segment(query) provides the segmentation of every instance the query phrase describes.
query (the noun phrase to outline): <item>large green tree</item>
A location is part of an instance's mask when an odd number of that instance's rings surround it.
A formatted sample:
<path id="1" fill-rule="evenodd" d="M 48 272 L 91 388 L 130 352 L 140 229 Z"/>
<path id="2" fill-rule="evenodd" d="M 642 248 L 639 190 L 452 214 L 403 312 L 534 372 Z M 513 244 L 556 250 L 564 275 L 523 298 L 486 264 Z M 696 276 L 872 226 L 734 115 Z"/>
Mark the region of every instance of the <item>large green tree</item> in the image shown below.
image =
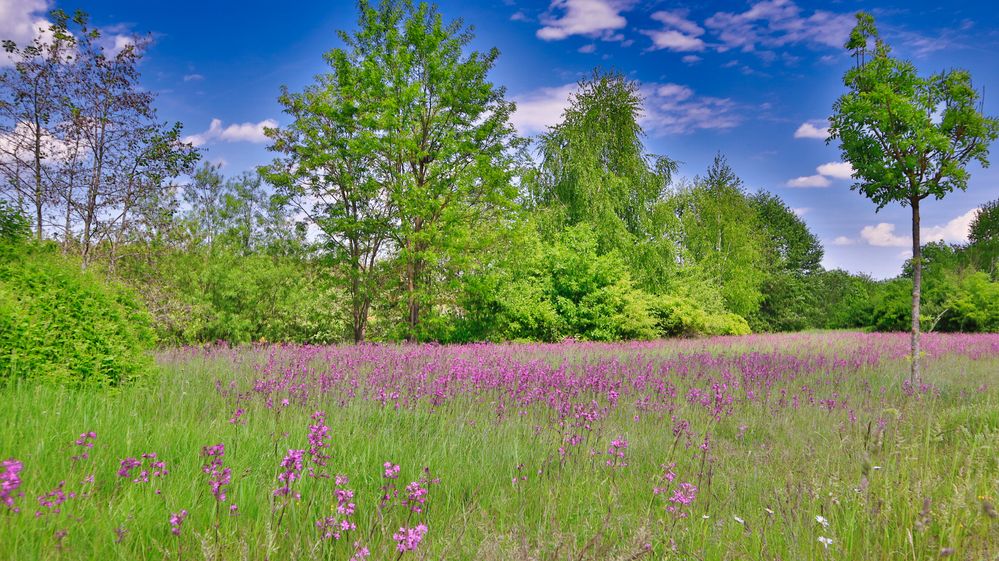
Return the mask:
<path id="1" fill-rule="evenodd" d="M 843 82 L 849 90 L 834 103 L 829 142 L 837 141 L 843 157 L 853 165 L 855 182 L 853 186 L 876 204 L 878 210 L 893 202 L 910 207 L 912 220 L 913 279 L 911 313 L 911 377 L 919 376 L 920 291 L 921 283 L 920 204 L 927 197 L 941 198 L 956 189 L 965 190 L 970 176 L 965 166 L 974 159 L 986 167 L 989 146 L 999 133 L 999 121 L 982 115 L 979 110 L 981 95 L 973 88 L 970 74 L 963 70 L 953 69 L 926 77 L 919 75 L 911 62 L 893 57 L 887 44 L 879 37 L 871 15 L 861 12 L 857 14 L 857 23 L 845 46 L 856 58 L 856 65 L 845 73 Z"/>
<path id="2" fill-rule="evenodd" d="M 446 22 L 434 6 L 395 0 L 385 0 L 376 6 L 361 0 L 358 31 L 340 36 L 346 46 L 327 55 L 332 70 L 302 96 L 283 96 L 283 101 L 296 120 L 287 137 L 277 137 L 276 148 L 298 158 L 312 177 L 295 177 L 299 182 L 320 183 L 319 191 L 331 199 L 321 224 L 332 239 L 354 237 L 362 241 L 362 252 L 352 251 L 349 239 L 344 245 L 352 263 L 366 257 L 369 268 L 381 249 L 382 229 L 399 267 L 407 340 L 419 339 L 422 315 L 433 302 L 436 286 L 477 241 L 473 227 L 510 208 L 517 192 L 512 179 L 516 171 L 518 140 L 509 119 L 515 106 L 504 99 L 504 91 L 487 79 L 499 52 L 494 49 L 484 53 L 469 49 L 474 34 L 460 21 Z"/>

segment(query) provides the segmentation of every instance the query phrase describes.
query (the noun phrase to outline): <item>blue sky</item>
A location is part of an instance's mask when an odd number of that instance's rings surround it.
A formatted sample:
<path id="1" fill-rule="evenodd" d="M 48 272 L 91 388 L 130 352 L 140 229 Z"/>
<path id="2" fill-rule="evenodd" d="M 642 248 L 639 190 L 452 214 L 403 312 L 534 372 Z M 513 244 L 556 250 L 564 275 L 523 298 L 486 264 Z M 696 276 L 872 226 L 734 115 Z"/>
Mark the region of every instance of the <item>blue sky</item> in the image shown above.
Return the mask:
<path id="1" fill-rule="evenodd" d="M 475 49 L 499 48 L 501 55 L 492 77 L 519 104 L 515 123 L 524 134 L 535 134 L 556 121 L 575 82 L 597 66 L 616 69 L 641 82 L 646 96 L 647 148 L 681 161 L 682 175 L 690 177 L 704 170 L 716 152 L 723 152 L 750 189 L 775 192 L 796 209 L 822 241 L 826 251 L 825 266 L 894 277 L 909 252 L 909 211 L 893 205 L 876 214 L 873 205 L 850 187 L 849 168 L 840 162 L 838 150 L 821 139 L 831 105 L 842 90 L 840 78 L 851 61 L 841 46 L 857 9 L 873 11 L 882 34 L 899 55 L 914 61 L 924 74 L 958 66 L 970 70 L 978 87 L 985 89 L 985 112 L 999 115 L 999 67 L 993 55 L 999 51 L 999 16 L 987 1 L 856 1 L 812 2 L 785 0 L 714 2 L 599 0 L 490 0 L 479 2 L 443 0 L 437 4 L 446 18 L 461 18 L 476 29 Z M 158 93 L 157 108 L 162 119 L 183 121 L 186 133 L 204 149 L 206 159 L 224 162 L 224 172 L 234 174 L 270 160 L 261 126 L 287 122 L 276 100 L 282 85 L 298 91 L 324 69 L 322 53 L 340 44 L 334 31 L 354 28 L 354 2 L 189 2 L 133 2 L 94 0 L 79 4 L 41 0 L 0 0 L 0 35 L 23 40 L 51 7 L 86 10 L 109 34 L 150 33 L 154 40 L 142 65 L 144 86 Z M 924 237 L 962 242 L 976 207 L 999 196 L 999 170 L 974 167 L 968 191 L 923 205 Z"/>

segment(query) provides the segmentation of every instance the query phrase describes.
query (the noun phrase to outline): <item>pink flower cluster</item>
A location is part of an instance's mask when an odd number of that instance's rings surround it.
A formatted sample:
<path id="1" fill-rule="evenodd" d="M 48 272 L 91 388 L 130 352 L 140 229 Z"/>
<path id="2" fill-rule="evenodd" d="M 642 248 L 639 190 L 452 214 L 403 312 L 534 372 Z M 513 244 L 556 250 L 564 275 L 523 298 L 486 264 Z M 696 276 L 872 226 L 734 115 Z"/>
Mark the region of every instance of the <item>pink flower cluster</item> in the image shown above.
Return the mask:
<path id="1" fill-rule="evenodd" d="M 19 512 L 19 508 L 15 504 L 15 498 L 23 495 L 17 491 L 21 484 L 21 480 L 19 474 L 23 468 L 22 462 L 12 458 L 0 462 L 0 490 L 0 503 L 3 503 L 10 511 Z"/>
<path id="2" fill-rule="evenodd" d="M 393 534 L 393 539 L 396 543 L 396 551 L 400 553 L 416 550 L 423 539 L 428 530 L 427 526 L 422 523 L 412 528 L 402 527 Z"/>
<path id="3" fill-rule="evenodd" d="M 225 453 L 225 449 L 224 444 L 220 443 L 215 445 L 202 447 L 202 456 L 209 458 L 209 463 L 202 467 L 203 472 L 209 475 L 209 484 L 216 501 L 221 503 L 227 501 L 227 495 L 226 486 L 231 483 L 231 469 L 223 466 L 223 457 Z M 230 511 L 234 512 L 236 505 L 233 503 L 230 507 Z"/>

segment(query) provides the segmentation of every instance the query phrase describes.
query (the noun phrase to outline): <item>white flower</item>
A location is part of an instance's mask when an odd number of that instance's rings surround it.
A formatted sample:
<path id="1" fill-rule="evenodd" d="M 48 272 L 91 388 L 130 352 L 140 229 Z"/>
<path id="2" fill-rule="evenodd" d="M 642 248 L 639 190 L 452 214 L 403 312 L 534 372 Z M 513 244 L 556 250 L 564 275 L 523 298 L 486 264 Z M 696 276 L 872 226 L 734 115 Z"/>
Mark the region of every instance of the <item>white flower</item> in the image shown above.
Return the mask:
<path id="1" fill-rule="evenodd" d="M 816 518 L 816 522 L 827 528 L 829 525 L 829 520 L 824 517 L 820 515 L 816 515 L 815 520 Z"/>
<path id="2" fill-rule="evenodd" d="M 736 515 L 733 515 L 734 520 L 740 524 L 744 525 L 745 523 L 745 521 L 743 519 Z"/>
<path id="3" fill-rule="evenodd" d="M 833 542 L 833 539 L 822 536 L 819 536 L 818 539 L 819 542 L 822 543 L 826 550 Z"/>
<path id="4" fill-rule="evenodd" d="M 879 470 L 883 469 L 882 466 L 872 466 L 871 470 Z"/>
<path id="5" fill-rule="evenodd" d="M 710 518 L 709 515 L 705 514 L 706 515 L 702 515 L 702 519 L 708 519 Z"/>

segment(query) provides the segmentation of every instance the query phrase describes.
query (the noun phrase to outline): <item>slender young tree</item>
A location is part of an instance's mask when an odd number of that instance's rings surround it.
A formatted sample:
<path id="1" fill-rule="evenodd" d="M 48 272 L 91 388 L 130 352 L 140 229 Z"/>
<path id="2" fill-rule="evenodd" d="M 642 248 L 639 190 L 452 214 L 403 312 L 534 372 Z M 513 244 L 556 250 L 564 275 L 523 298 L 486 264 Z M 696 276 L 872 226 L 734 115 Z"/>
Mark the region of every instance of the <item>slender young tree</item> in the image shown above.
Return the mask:
<path id="1" fill-rule="evenodd" d="M 46 206 L 57 196 L 52 187 L 52 177 L 56 168 L 55 161 L 64 157 L 65 147 L 58 136 L 57 123 L 66 118 L 65 107 L 62 101 L 67 84 L 66 65 L 72 57 L 72 51 L 75 41 L 67 29 L 68 17 L 64 12 L 56 11 L 52 13 L 54 22 L 29 43 L 20 47 L 11 40 L 3 39 L 2 47 L 15 62 L 14 66 L 0 73 L 0 133 L 5 139 L 0 145 L 0 172 L 11 189 L 9 197 L 26 201 L 33 207 L 31 216 L 36 237 L 42 240 Z"/>
<path id="2" fill-rule="evenodd" d="M 855 57 L 856 65 L 844 74 L 844 84 L 849 90 L 834 103 L 828 142 L 838 141 L 843 158 L 853 165 L 855 182 L 852 187 L 871 199 L 879 210 L 894 201 L 911 208 L 912 224 L 913 279 L 911 314 L 911 379 L 919 377 L 919 355 L 921 272 L 920 203 L 929 197 L 941 199 L 955 189 L 966 190 L 969 176 L 966 166 L 972 159 L 987 167 L 989 146 L 999 133 L 999 120 L 981 114 L 981 95 L 973 88 L 970 74 L 963 70 L 949 70 L 926 77 L 920 76 L 912 63 L 892 56 L 888 45 L 879 37 L 871 15 L 860 11 L 857 15 L 857 23 L 845 46 Z"/>

